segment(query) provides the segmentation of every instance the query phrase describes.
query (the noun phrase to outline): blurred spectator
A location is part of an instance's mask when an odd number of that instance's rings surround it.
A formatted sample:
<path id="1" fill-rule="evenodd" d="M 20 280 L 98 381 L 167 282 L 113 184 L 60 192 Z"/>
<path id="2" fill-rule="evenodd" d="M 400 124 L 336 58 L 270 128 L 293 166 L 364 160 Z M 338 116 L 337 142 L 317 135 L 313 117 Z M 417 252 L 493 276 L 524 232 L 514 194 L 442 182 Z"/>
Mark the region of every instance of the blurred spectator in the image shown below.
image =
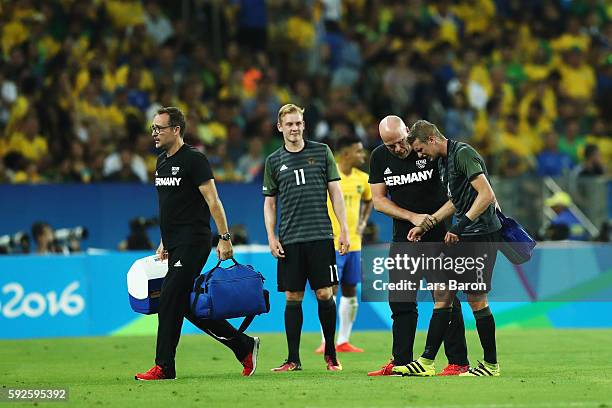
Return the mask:
<path id="1" fill-rule="evenodd" d="M 29 111 L 21 121 L 15 128 L 6 143 L 5 149 L 7 153 L 12 151 L 19 153 L 27 159 L 35 163 L 39 162 L 44 156 L 48 154 L 48 146 L 46 138 L 40 134 L 40 130 L 38 118 L 35 111 Z"/>
<path id="2" fill-rule="evenodd" d="M 404 52 L 396 53 L 394 64 L 384 71 L 383 78 L 384 92 L 389 101 L 388 103 L 390 111 L 399 112 L 403 113 L 410 104 L 412 104 L 414 96 L 414 89 L 417 82 L 417 78 L 416 73 L 409 67 L 409 54 Z"/>
<path id="3" fill-rule="evenodd" d="M 359 41 L 360 36 L 353 27 L 349 27 L 347 30 L 346 37 L 342 45 L 339 64 L 337 68 L 333 73 L 331 80 L 331 87 L 353 87 L 358 81 L 363 63 Z"/>
<path id="4" fill-rule="evenodd" d="M 242 181 L 242 175 L 236 170 L 234 162 L 227 160 L 227 153 L 225 143 L 220 142 L 208 147 L 207 156 L 215 177 L 215 180 L 230 182 L 237 182 Z"/>
<path id="5" fill-rule="evenodd" d="M 174 32 L 169 19 L 162 12 L 158 2 L 149 0 L 145 2 L 145 13 L 144 17 L 147 33 L 157 45 L 163 44 L 166 40 L 172 36 Z"/>
<path id="6" fill-rule="evenodd" d="M 584 161 L 577 167 L 576 172 L 578 176 L 582 177 L 597 176 L 601 176 L 605 174 L 605 169 L 599 149 L 596 145 L 589 144 L 585 146 L 584 155 Z"/>
<path id="7" fill-rule="evenodd" d="M 578 120 L 574 119 L 570 119 L 567 123 L 559 141 L 559 150 L 564 153 L 570 156 L 574 162 L 578 162 L 582 156 L 586 142 L 585 136 L 580 134 L 580 126 Z"/>
<path id="8" fill-rule="evenodd" d="M 148 179 L 148 173 L 146 164 L 142 157 L 137 154 L 133 153 L 127 142 L 123 142 L 120 146 L 118 151 L 107 156 L 104 162 L 104 176 L 107 181 L 139 181 L 145 183 Z"/>
<path id="9" fill-rule="evenodd" d="M 105 159 L 104 173 L 105 173 L 104 181 L 131 182 L 146 182 L 147 178 L 147 170 L 143 159 L 132 152 L 128 146 L 124 144 L 120 148 L 118 153 L 113 153 Z"/>
<path id="10" fill-rule="evenodd" d="M 557 135 L 553 132 L 544 133 L 544 148 L 537 156 L 537 174 L 540 176 L 558 177 L 568 173 L 574 164 L 570 156 L 564 153 L 559 152 Z"/>
<path id="11" fill-rule="evenodd" d="M 585 59 L 584 50 L 578 46 L 574 46 L 570 50 L 563 53 L 563 62 L 559 67 L 559 71 L 561 75 L 561 91 L 563 95 L 571 98 L 580 99 L 586 101 L 591 100 L 594 95 L 596 81 L 595 72 L 591 66 L 586 63 Z"/>
<path id="12" fill-rule="evenodd" d="M 588 240 L 588 234 L 584 227 L 579 220 L 570 209 L 572 202 L 571 197 L 563 191 L 559 191 L 545 200 L 545 205 L 551 208 L 554 212 L 555 216 L 546 228 L 545 238 L 552 240 Z"/>
<path id="13" fill-rule="evenodd" d="M 503 155 L 507 155 L 507 161 L 510 165 L 512 175 L 516 175 L 521 174 L 531 168 L 534 163 L 534 157 L 531 143 L 527 136 L 520 134 L 518 130 L 518 117 L 515 113 L 506 117 L 500 141 L 499 150 Z"/>
<path id="14" fill-rule="evenodd" d="M 475 115 L 473 110 L 468 105 L 464 92 L 457 92 L 452 98 L 452 104 L 450 108 L 446 110 L 444 121 L 444 134 L 448 136 L 451 139 L 464 142 L 468 142 L 474 132 L 473 131 Z"/>
<path id="15" fill-rule="evenodd" d="M 251 182 L 260 176 L 263 166 L 265 158 L 263 155 L 263 145 L 261 139 L 254 137 L 249 142 L 248 152 L 239 159 L 236 169 L 236 172 L 240 174 L 243 180 L 247 182 Z"/>
<path id="16" fill-rule="evenodd" d="M 12 105 L 16 101 L 17 97 L 17 88 L 14 82 L 7 78 L 5 78 L 4 71 L 0 68 L 0 129 L 4 128 L 7 124 L 9 120 Z"/>
<path id="17" fill-rule="evenodd" d="M 238 28 L 239 26 L 238 37 L 240 43 L 250 48 L 265 51 L 267 43 L 267 26 L 268 22 L 266 0 L 233 0 L 230 2 L 238 5 Z"/>

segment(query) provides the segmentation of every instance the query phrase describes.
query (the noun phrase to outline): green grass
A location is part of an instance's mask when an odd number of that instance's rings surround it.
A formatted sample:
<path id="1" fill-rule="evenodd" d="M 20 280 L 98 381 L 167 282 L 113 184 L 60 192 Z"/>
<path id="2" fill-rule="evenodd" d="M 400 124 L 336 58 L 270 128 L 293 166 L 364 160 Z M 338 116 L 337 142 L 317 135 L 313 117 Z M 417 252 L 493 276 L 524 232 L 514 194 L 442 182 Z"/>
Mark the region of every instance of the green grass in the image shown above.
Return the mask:
<path id="1" fill-rule="evenodd" d="M 545 329 L 523 330 L 507 329 L 498 331 L 498 346 L 502 378 L 477 378 L 439 377 L 429 378 L 367 377 L 366 373 L 377 368 L 390 357 L 390 332 L 358 332 L 353 335 L 353 343 L 366 349 L 364 354 L 339 354 L 345 371 L 334 373 L 325 371 L 322 358 L 312 352 L 319 342 L 319 334 L 305 334 L 302 339 L 302 359 L 304 371 L 294 373 L 271 373 L 268 369 L 281 363 L 287 353 L 283 334 L 263 334 L 257 373 L 248 379 L 240 376 L 241 367 L 228 350 L 205 335 L 182 336 L 177 355 L 177 380 L 151 383 L 133 381 L 134 372 L 147 370 L 152 364 L 155 345 L 155 337 L 110 337 L 0 341 L 0 384 L 4 387 L 69 387 L 69 406 L 134 406 L 263 407 L 488 407 L 508 408 L 528 406 L 541 407 L 612 407 L 612 330 L 563 330 Z M 482 355 L 475 332 L 468 331 L 468 344 L 473 364 Z M 424 333 L 418 333 L 414 352 L 421 350 L 424 343 Z M 446 364 L 442 353 L 437 362 L 438 371 Z"/>

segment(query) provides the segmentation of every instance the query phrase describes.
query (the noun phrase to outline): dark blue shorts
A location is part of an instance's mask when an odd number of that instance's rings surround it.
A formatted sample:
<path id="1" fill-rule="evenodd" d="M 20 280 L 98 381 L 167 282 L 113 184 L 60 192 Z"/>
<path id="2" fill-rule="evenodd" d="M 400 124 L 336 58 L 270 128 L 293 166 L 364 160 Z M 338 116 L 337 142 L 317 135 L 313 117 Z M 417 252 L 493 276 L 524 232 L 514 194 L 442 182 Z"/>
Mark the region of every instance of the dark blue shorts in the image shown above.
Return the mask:
<path id="1" fill-rule="evenodd" d="M 336 264 L 337 264 L 339 280 L 341 284 L 350 285 L 357 285 L 361 280 L 361 251 L 352 251 L 342 256 L 336 251 Z"/>

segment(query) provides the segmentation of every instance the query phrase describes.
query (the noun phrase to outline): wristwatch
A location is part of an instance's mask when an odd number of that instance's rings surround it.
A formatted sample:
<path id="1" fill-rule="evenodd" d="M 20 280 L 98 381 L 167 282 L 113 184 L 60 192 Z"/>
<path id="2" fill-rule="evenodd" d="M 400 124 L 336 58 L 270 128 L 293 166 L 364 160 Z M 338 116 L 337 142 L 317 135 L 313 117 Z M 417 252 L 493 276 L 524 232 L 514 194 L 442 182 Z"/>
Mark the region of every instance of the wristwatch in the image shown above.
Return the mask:
<path id="1" fill-rule="evenodd" d="M 219 239 L 226 241 L 230 241 L 231 237 L 231 234 L 228 232 L 225 233 L 221 235 L 218 235 Z"/>

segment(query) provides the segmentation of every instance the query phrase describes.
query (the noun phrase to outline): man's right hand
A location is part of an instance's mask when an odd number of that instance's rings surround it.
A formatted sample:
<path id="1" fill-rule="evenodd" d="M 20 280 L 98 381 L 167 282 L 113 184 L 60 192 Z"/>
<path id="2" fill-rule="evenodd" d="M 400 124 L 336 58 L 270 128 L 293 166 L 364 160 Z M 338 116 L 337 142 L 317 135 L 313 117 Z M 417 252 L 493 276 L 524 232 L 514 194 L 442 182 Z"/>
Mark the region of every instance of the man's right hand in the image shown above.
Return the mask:
<path id="1" fill-rule="evenodd" d="M 432 215 L 426 214 L 417 214 L 412 217 L 412 220 L 409 221 L 411 222 L 418 227 L 422 226 L 424 231 L 428 231 L 437 225 Z"/>
<path id="2" fill-rule="evenodd" d="M 284 250 L 279 240 L 275 237 L 269 237 L 269 245 L 271 253 L 275 258 L 284 258 L 285 256 Z"/>
<path id="3" fill-rule="evenodd" d="M 159 258 L 159 259 L 163 261 L 168 259 L 168 251 L 164 249 L 164 246 L 162 241 L 160 241 L 160 244 L 157 250 L 156 249 L 156 254 Z"/>

